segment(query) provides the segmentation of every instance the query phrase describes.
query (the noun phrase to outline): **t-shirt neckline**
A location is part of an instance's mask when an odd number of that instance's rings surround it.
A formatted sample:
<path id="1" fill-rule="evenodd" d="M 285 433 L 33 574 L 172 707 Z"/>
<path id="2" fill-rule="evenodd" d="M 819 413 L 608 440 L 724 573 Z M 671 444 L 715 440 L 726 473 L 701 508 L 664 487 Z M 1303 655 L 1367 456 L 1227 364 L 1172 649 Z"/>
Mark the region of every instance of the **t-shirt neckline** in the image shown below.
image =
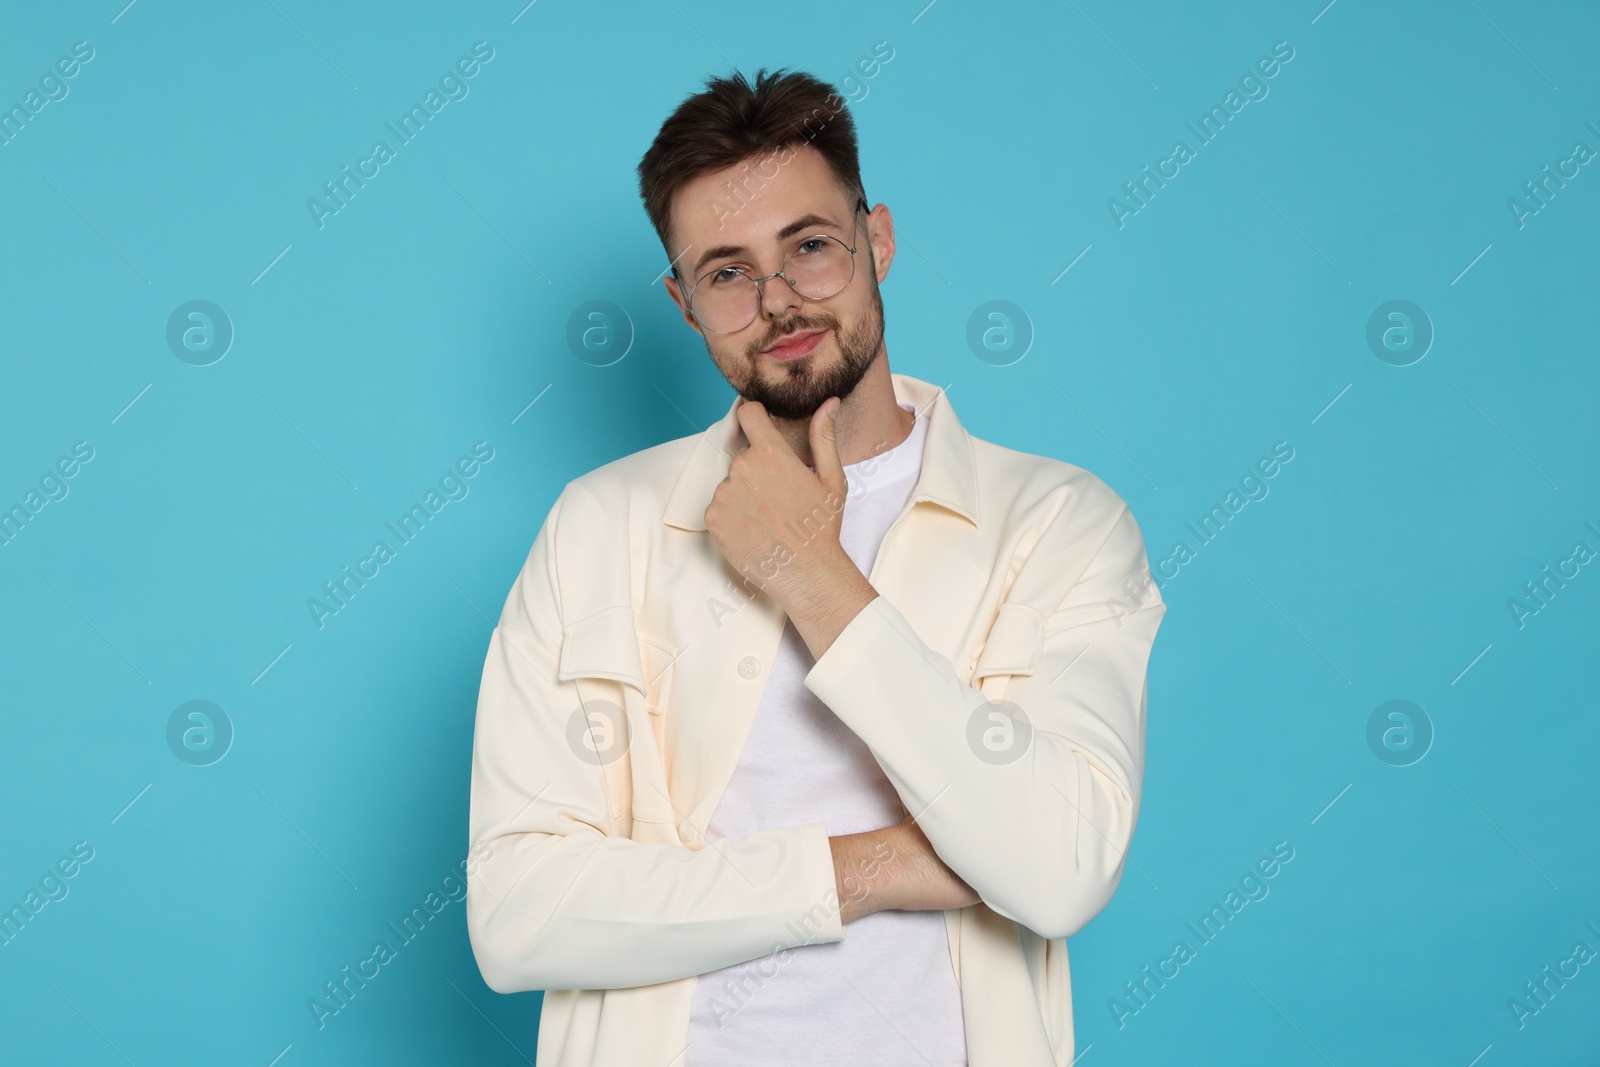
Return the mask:
<path id="1" fill-rule="evenodd" d="M 916 469 L 920 462 L 922 448 L 928 420 L 911 405 L 903 402 L 897 405 L 914 416 L 913 428 L 904 440 L 886 451 L 844 467 L 848 480 L 863 487 L 887 484 L 904 477 Z"/>

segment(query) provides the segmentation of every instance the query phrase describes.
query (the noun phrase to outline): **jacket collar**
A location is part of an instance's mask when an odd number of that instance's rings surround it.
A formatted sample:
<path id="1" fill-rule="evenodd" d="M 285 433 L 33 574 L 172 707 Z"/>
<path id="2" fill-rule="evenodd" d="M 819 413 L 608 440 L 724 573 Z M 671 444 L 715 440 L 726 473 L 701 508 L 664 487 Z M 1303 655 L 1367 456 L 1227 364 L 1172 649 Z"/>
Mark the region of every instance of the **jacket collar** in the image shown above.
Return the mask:
<path id="1" fill-rule="evenodd" d="M 978 484 L 970 437 L 959 421 L 944 389 L 908 375 L 890 372 L 895 401 L 911 404 L 929 421 L 921 471 L 911 501 L 927 501 L 941 505 L 979 526 Z M 726 479 L 732 456 L 742 448 L 743 433 L 735 414 L 738 402 L 736 396 L 723 416 L 703 432 L 668 501 L 663 518 L 664 523 L 689 531 L 706 531 L 704 515 L 717 485 Z"/>

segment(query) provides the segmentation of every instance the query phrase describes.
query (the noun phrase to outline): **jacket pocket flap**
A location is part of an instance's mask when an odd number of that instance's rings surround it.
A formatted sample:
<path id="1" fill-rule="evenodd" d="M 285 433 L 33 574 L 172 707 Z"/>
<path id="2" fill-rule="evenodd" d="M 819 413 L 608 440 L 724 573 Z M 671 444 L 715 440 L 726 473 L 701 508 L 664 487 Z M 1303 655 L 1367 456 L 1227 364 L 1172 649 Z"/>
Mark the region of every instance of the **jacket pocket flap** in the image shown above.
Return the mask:
<path id="1" fill-rule="evenodd" d="M 564 682 L 579 677 L 605 678 L 631 685 L 643 695 L 646 691 L 639 642 L 631 609 L 625 605 L 606 609 L 566 627 L 561 645 L 558 678 Z"/>
<path id="2" fill-rule="evenodd" d="M 1044 620 L 1037 610 L 1026 604 L 1009 602 L 1002 605 L 978 658 L 973 677 L 975 681 L 989 675 L 1030 675 L 1036 672 L 1042 655 Z"/>

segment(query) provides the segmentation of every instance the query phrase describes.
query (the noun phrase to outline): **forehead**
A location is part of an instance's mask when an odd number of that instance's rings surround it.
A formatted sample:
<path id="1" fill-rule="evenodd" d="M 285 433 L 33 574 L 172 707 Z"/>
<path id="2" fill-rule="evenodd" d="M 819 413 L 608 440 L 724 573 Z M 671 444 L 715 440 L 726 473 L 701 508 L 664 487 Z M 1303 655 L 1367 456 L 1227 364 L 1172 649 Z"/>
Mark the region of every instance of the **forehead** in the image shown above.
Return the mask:
<path id="1" fill-rule="evenodd" d="M 776 233 L 794 220 L 813 212 L 846 227 L 849 222 L 847 197 L 826 159 L 811 145 L 796 145 L 787 150 L 755 155 L 729 167 L 699 175 L 679 189 L 672 202 L 672 236 L 678 247 L 673 252 L 680 267 L 688 269 L 710 248 L 722 246 L 739 246 L 753 251 L 777 245 Z"/>

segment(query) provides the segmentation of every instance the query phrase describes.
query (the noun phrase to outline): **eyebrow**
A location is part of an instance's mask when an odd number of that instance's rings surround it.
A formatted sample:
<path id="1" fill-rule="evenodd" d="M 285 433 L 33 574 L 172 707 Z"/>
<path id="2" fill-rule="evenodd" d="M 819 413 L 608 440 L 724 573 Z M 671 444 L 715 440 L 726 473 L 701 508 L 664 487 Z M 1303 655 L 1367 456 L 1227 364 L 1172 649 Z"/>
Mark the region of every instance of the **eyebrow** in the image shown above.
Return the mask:
<path id="1" fill-rule="evenodd" d="M 820 226 L 843 231 L 841 226 L 824 216 L 811 212 L 795 220 L 786 225 L 776 233 L 775 238 L 779 243 L 805 230 Z M 713 260 L 740 256 L 748 251 L 742 246 L 728 245 L 718 245 L 701 254 L 690 275 L 698 277 L 703 267 Z"/>

